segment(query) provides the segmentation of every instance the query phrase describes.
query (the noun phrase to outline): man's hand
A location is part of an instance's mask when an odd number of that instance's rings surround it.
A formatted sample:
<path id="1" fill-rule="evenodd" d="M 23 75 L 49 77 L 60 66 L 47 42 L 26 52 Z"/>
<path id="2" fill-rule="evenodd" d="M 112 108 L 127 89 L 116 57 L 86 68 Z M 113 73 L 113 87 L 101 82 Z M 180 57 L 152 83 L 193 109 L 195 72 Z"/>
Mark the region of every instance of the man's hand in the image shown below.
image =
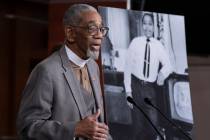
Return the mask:
<path id="1" fill-rule="evenodd" d="M 78 137 L 83 137 L 93 140 L 107 140 L 109 132 L 108 134 L 108 132 L 109 130 L 107 125 L 103 123 L 99 123 L 97 120 L 97 119 L 100 115 L 100 110 L 99 110 L 94 114 L 89 116 L 82 120 L 77 123 L 75 130 L 75 136 Z"/>
<path id="2" fill-rule="evenodd" d="M 133 109 L 133 104 L 131 104 L 131 103 L 127 101 L 127 106 L 128 105 L 130 109 Z M 130 92 L 127 92 L 126 95 L 126 101 L 127 99 L 127 97 L 131 97 L 132 99 L 132 96 Z"/>

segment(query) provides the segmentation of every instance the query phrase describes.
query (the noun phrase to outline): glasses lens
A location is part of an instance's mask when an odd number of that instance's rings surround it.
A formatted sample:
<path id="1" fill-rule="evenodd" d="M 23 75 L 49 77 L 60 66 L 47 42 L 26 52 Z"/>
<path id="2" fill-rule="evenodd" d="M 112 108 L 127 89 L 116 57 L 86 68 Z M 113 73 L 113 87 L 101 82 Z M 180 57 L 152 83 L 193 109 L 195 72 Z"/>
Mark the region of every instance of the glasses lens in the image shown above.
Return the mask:
<path id="1" fill-rule="evenodd" d="M 90 35 L 96 35 L 98 33 L 98 29 L 102 34 L 104 37 L 107 33 L 109 29 L 108 27 L 100 27 L 100 28 L 96 26 L 89 26 L 88 29 L 88 33 L 89 31 Z"/>
<path id="2" fill-rule="evenodd" d="M 95 26 L 90 26 L 89 25 L 88 30 L 91 35 L 93 35 L 97 34 L 98 28 Z"/>
<path id="3" fill-rule="evenodd" d="M 108 32 L 109 28 L 107 27 L 102 27 L 101 26 L 100 31 L 104 37 L 105 35 L 106 37 L 106 35 Z"/>

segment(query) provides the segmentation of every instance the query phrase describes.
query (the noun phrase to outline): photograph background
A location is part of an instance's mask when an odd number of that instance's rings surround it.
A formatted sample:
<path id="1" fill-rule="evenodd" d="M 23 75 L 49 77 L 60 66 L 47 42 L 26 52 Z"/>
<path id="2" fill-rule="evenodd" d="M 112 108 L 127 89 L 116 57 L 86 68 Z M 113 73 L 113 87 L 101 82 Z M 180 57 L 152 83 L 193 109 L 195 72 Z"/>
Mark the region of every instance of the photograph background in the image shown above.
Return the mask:
<path id="1" fill-rule="evenodd" d="M 131 127 L 132 120 L 131 116 L 131 112 L 127 105 L 126 100 L 123 82 L 123 74 L 125 66 L 125 54 L 130 43 L 133 38 L 142 35 L 141 22 L 142 14 L 147 11 L 136 11 L 113 8 L 100 7 L 99 10 L 104 22 L 104 25 L 110 28 L 108 35 L 104 40 L 101 51 L 101 56 L 104 78 L 104 89 L 107 105 L 108 120 L 112 126 L 111 133 L 118 139 L 125 139 L 126 135 L 129 135 L 129 132 L 122 129 Z M 169 76 L 163 88 L 158 88 L 156 92 L 160 93 L 157 99 L 160 109 L 171 119 L 178 124 L 188 133 L 192 136 L 193 121 L 189 81 L 187 58 L 186 48 L 185 27 L 184 16 L 156 13 L 152 13 L 154 17 L 154 26 L 155 30 L 154 37 L 160 41 L 169 55 L 171 64 L 172 64 L 174 73 Z M 171 139 L 183 139 L 180 135 L 175 133 L 176 130 L 170 130 L 171 125 L 158 126 L 165 129 L 167 136 Z M 126 131 L 124 137 L 119 135 L 122 131 Z M 164 123 L 164 119 L 159 121 Z"/>

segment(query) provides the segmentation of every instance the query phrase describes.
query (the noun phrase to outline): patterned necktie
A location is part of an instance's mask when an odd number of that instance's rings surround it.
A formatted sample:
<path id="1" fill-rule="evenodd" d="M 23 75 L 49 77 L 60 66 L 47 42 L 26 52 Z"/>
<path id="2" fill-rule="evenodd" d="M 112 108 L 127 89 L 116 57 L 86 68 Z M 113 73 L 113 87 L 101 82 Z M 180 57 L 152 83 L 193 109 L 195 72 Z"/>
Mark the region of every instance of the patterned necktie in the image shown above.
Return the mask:
<path id="1" fill-rule="evenodd" d="M 143 74 L 145 78 L 148 78 L 149 77 L 149 73 L 150 61 L 150 47 L 149 43 L 150 41 L 147 37 L 145 49 L 144 60 Z"/>
<path id="2" fill-rule="evenodd" d="M 88 72 L 86 64 L 85 66 L 81 68 L 73 63 L 73 62 L 70 61 L 72 67 L 74 72 L 77 79 L 80 83 L 82 87 L 86 90 L 87 90 L 88 93 L 92 94 L 92 88 L 91 86 Z"/>

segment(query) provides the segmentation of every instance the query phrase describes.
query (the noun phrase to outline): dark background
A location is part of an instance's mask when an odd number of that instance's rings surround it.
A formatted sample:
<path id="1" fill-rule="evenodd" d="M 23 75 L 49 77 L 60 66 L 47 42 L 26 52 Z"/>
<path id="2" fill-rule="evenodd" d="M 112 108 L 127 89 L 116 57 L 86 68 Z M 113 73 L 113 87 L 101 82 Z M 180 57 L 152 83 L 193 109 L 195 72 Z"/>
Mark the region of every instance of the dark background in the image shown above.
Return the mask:
<path id="1" fill-rule="evenodd" d="M 95 6 L 104 6 L 111 7 L 126 8 L 126 0 L 0 0 L 0 140 L 17 140 L 15 124 L 16 118 L 22 91 L 32 69 L 38 62 L 42 60 L 50 54 L 53 47 L 57 46 L 62 43 L 64 38 L 62 24 L 62 18 L 65 10 L 71 5 L 75 3 L 86 3 Z M 158 12 L 182 15 L 185 16 L 186 27 L 187 49 L 188 56 L 194 56 L 192 57 L 188 57 L 190 70 L 190 74 L 192 94 L 192 99 L 197 137 L 200 140 L 209 140 L 209 131 L 210 123 L 209 119 L 210 115 L 210 96 L 209 91 L 210 67 L 210 59 L 206 56 L 210 56 L 209 37 L 209 17 L 208 13 L 209 5 L 207 1 L 201 0 L 197 1 L 177 0 L 146 0 L 144 10 Z M 135 9 L 139 9 L 143 0 L 131 1 Z M 202 59 L 193 58 L 201 55 Z"/>
<path id="2" fill-rule="evenodd" d="M 210 24 L 209 20 L 210 20 L 209 12 L 207 12 L 209 8 L 206 0 L 196 0 L 198 1 L 192 0 L 131 0 L 131 9 L 135 10 L 139 10 L 141 9 L 147 11 L 157 12 L 164 13 L 182 15 L 186 16 L 185 17 L 186 36 L 187 44 L 187 51 L 188 55 L 197 55 L 205 57 L 205 56 L 210 55 L 209 34 L 210 32 L 209 27 L 210 29 Z"/>

